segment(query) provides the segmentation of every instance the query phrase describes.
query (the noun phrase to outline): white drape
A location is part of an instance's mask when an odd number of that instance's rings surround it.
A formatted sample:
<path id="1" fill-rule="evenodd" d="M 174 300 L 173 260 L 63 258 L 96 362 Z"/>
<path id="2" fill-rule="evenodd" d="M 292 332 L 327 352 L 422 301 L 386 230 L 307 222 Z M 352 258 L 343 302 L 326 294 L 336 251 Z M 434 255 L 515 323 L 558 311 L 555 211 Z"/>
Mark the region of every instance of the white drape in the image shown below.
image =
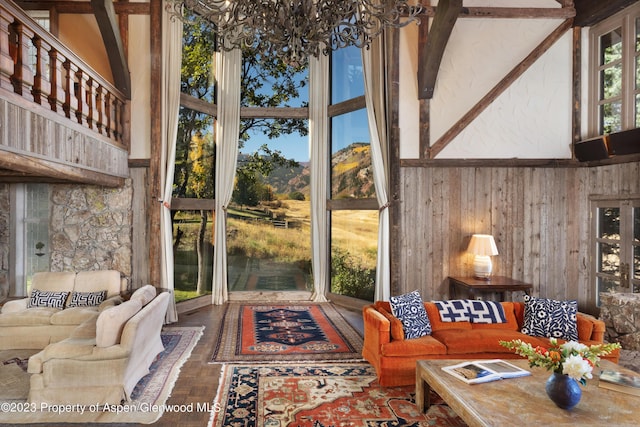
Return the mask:
<path id="1" fill-rule="evenodd" d="M 309 80 L 310 84 L 309 105 L 310 162 L 311 174 L 311 223 L 312 263 L 314 290 L 311 300 L 321 302 L 326 301 L 327 285 L 329 281 L 328 272 L 328 219 L 326 206 L 327 192 L 327 178 L 329 173 L 328 154 L 329 141 L 328 136 L 328 119 L 327 108 L 329 101 L 329 87 L 328 83 L 329 67 L 329 58 L 321 54 L 319 58 L 309 57 Z"/>
<path id="2" fill-rule="evenodd" d="M 216 123 L 216 163 L 215 174 L 216 178 L 215 187 L 215 242 L 213 267 L 212 303 L 219 306 L 228 300 L 227 277 L 226 210 L 232 196 L 237 162 L 240 119 L 241 66 L 242 62 L 240 48 L 229 52 L 225 51 L 216 53 L 217 99 L 218 115 Z"/>
<path id="3" fill-rule="evenodd" d="M 376 280 L 374 300 L 388 300 L 390 295 L 390 251 L 389 232 L 390 227 L 388 194 L 389 190 L 388 177 L 388 140 L 386 98 L 385 50 L 384 35 L 373 40 L 370 49 L 362 49 L 363 65 L 363 71 L 365 83 L 365 95 L 371 142 L 372 161 L 376 194 L 380 210 L 379 219 L 378 246 Z"/>
<path id="4" fill-rule="evenodd" d="M 171 17 L 165 8 L 163 8 L 163 23 L 164 33 L 162 49 L 163 64 L 162 85 L 162 110 L 164 114 L 162 123 L 160 185 L 163 190 L 162 195 L 162 202 L 160 206 L 161 260 L 161 287 L 172 293 L 165 320 L 166 324 L 178 321 L 174 295 L 174 262 L 171 213 L 170 208 L 175 165 L 175 157 L 181 86 L 182 35 L 183 27 L 181 21 Z"/>

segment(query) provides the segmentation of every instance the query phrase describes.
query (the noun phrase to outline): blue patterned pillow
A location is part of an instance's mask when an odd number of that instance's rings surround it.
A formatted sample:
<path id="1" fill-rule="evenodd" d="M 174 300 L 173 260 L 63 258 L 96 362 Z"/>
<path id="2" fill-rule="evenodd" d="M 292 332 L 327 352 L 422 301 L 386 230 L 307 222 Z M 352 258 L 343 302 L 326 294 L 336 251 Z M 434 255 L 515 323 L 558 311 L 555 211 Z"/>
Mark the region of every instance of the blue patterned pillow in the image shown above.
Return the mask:
<path id="1" fill-rule="evenodd" d="M 417 290 L 413 292 L 395 297 L 390 297 L 390 303 L 392 314 L 402 322 L 405 339 L 410 339 L 432 334 L 431 325 L 422 300 Z"/>
<path id="2" fill-rule="evenodd" d="M 577 322 L 577 300 L 566 301 L 538 298 L 529 295 L 525 295 L 524 300 L 525 304 L 524 317 L 522 332 L 529 335 L 578 341 Z"/>
<path id="3" fill-rule="evenodd" d="M 469 309 L 469 300 L 447 300 L 445 301 L 434 301 L 439 311 L 440 317 L 442 322 L 460 322 L 467 321 L 465 322 L 471 321 Z"/>
<path id="4" fill-rule="evenodd" d="M 54 308 L 63 309 L 69 294 L 68 292 L 41 291 L 37 289 L 33 289 L 27 306 L 28 308 L 39 307 L 49 307 Z"/>
<path id="5" fill-rule="evenodd" d="M 471 322 L 476 323 L 492 324 L 499 323 L 506 323 L 506 317 L 502 306 L 499 302 L 476 300 L 469 300 L 469 310 Z"/>
<path id="6" fill-rule="evenodd" d="M 71 296 L 70 301 L 67 307 L 92 307 L 99 306 L 104 300 L 106 296 L 106 290 L 101 291 L 93 292 L 73 292 Z"/>

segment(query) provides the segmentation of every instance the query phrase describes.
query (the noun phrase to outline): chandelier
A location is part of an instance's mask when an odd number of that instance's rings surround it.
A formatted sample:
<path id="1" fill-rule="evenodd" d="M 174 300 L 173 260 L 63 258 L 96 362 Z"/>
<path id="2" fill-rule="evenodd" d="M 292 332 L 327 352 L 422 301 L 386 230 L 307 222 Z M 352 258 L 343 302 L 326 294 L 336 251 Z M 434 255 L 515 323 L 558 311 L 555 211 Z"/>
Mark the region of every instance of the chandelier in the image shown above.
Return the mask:
<path id="1" fill-rule="evenodd" d="M 246 46 L 257 46 L 258 50 L 266 55 L 275 55 L 290 63 L 302 63 L 309 56 L 317 57 L 342 47 L 353 46 L 364 49 L 387 27 L 401 27 L 417 20 L 417 15 L 423 10 L 419 3 L 411 5 L 408 0 L 173 0 L 175 11 L 186 9 L 198 17 L 206 19 L 214 24 L 221 48 L 229 50 Z M 184 14 L 178 13 L 182 20 L 186 19 Z"/>

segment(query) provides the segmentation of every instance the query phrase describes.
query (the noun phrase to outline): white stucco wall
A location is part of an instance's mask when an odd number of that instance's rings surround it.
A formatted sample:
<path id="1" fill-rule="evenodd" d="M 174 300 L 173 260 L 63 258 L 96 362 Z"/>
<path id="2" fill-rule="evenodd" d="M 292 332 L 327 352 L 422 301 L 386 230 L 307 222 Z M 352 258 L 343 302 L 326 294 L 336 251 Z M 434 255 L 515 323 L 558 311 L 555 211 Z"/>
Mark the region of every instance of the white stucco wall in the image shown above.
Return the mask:
<path id="1" fill-rule="evenodd" d="M 572 42 L 571 30 L 558 41 L 447 146 L 436 158 L 571 158 Z M 432 145 L 556 28 L 563 20 L 459 18 L 456 22 L 442 60 L 433 98 L 430 102 L 430 141 Z M 407 158 L 418 158 L 419 130 L 417 91 L 417 30 L 409 27 L 401 31 L 400 134 L 400 157 Z M 518 6 L 557 7 L 556 1 L 494 1 L 465 1 L 464 6 Z"/>

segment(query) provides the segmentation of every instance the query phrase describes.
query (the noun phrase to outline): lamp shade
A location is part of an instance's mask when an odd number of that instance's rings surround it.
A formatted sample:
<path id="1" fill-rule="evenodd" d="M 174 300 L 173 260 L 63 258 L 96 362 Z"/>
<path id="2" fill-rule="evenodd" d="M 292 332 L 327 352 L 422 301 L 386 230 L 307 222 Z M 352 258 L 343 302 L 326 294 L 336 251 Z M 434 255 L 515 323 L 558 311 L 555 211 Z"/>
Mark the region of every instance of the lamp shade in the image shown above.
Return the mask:
<path id="1" fill-rule="evenodd" d="M 475 255 L 486 256 L 493 256 L 498 255 L 498 251 L 494 239 L 492 235 L 479 234 L 475 234 L 471 237 L 467 251 Z"/>

